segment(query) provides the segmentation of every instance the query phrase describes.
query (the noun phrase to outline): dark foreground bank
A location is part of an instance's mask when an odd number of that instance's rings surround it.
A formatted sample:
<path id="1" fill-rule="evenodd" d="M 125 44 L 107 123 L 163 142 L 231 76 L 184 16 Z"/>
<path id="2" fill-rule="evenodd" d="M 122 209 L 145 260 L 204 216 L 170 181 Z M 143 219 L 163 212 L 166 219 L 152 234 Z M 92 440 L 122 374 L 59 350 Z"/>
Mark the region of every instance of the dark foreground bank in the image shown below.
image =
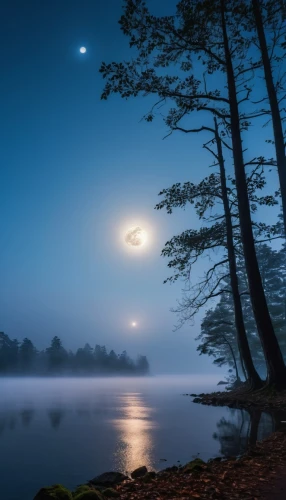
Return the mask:
<path id="1" fill-rule="evenodd" d="M 276 500 L 285 499 L 286 483 L 286 437 L 286 432 L 276 432 L 263 441 L 251 447 L 243 456 L 224 459 L 218 458 L 210 460 L 206 463 L 198 458 L 182 467 L 172 467 L 156 473 L 143 467 L 131 473 L 132 479 L 119 473 L 106 473 L 93 479 L 86 485 L 81 486 L 72 493 L 60 485 L 41 489 L 33 500 L 103 500 L 107 498 L 117 498 L 121 500 L 135 500 L 139 499 L 166 500 L 178 499 L 185 500 L 205 499 L 228 500 L 252 500 L 259 499 Z"/>

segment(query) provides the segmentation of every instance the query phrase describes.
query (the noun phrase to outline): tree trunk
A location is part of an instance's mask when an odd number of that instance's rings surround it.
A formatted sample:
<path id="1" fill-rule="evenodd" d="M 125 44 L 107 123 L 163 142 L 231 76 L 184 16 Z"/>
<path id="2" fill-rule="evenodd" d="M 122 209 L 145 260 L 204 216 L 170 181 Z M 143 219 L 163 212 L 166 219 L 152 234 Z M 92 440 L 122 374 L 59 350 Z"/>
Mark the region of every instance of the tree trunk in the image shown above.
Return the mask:
<path id="1" fill-rule="evenodd" d="M 232 359 L 233 357 L 234 366 L 236 374 L 236 380 L 239 381 L 240 381 L 239 373 L 238 371 L 237 362 L 235 356 L 234 351 L 231 345 L 224 336 L 222 336 L 225 342 L 229 347 L 231 353 Z"/>
<path id="2" fill-rule="evenodd" d="M 281 191 L 284 226 L 284 235 L 286 230 L 286 161 L 284 140 L 282 123 L 277 96 L 273 79 L 273 75 L 267 45 L 259 1 L 260 0 L 252 0 L 252 5 L 261 53 L 268 96 L 271 110 L 274 135 L 274 139 L 277 161 L 278 173 Z"/>
<path id="3" fill-rule="evenodd" d="M 226 225 L 227 247 L 229 265 L 230 279 L 234 305 L 235 324 L 236 328 L 236 334 L 239 351 L 247 373 L 247 380 L 251 389 L 257 389 L 262 386 L 262 382 L 254 366 L 248 341 L 244 323 L 243 314 L 238 282 L 236 260 L 233 237 L 233 232 L 231 214 L 227 192 L 227 188 L 224 161 L 222 149 L 222 145 L 218 130 L 217 121 L 215 117 L 215 136 L 217 145 L 218 159 L 220 170 L 220 175 L 222 195 L 224 210 Z"/>
<path id="4" fill-rule="evenodd" d="M 284 430 L 285 432 L 286 412 L 285 410 L 277 410 L 270 413 L 272 418 L 273 426 L 273 432 L 278 432 L 282 430 Z"/>
<path id="5" fill-rule="evenodd" d="M 240 362 L 243 375 L 245 379 L 246 382 L 248 377 L 247 376 L 247 375 L 243 360 L 241 354 L 240 357 Z"/>
<path id="6" fill-rule="evenodd" d="M 225 0 L 221 0 L 220 4 L 221 8 L 221 16 L 226 67 L 229 99 L 230 103 L 231 128 L 234 166 L 238 203 L 239 218 L 244 255 L 249 287 L 251 301 L 258 332 L 262 345 L 267 367 L 267 380 L 268 384 L 276 386 L 278 390 L 286 387 L 286 370 L 282 355 L 273 327 L 266 300 L 263 288 L 256 254 L 252 227 L 251 214 L 250 210 L 246 177 L 245 173 L 238 106 L 235 80 L 225 21 Z"/>
<path id="7" fill-rule="evenodd" d="M 250 415 L 250 431 L 248 441 L 249 446 L 253 446 L 256 444 L 258 436 L 259 425 L 261 417 L 262 412 L 259 410 L 253 409 L 255 410 L 248 410 L 248 411 Z"/>

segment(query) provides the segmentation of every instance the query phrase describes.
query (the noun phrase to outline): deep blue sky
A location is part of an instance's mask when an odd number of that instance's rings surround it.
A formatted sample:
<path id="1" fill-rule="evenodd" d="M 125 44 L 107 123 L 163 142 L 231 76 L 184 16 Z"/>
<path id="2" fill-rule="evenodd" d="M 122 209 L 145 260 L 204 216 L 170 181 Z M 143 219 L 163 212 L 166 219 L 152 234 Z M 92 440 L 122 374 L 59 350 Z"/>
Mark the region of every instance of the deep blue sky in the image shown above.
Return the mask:
<path id="1" fill-rule="evenodd" d="M 180 296 L 181 284 L 171 286 L 161 284 L 169 272 L 160 252 L 166 240 L 180 231 L 197 225 L 192 211 L 178 212 L 171 216 L 154 210 L 159 190 L 176 182 L 191 180 L 196 182 L 209 172 L 208 165 L 213 161 L 201 149 L 199 139 L 179 134 L 162 141 L 167 129 L 160 120 L 151 125 L 139 120 L 148 108 L 148 102 L 142 98 L 126 101 L 115 95 L 108 102 L 99 100 L 104 81 L 98 71 L 101 61 L 121 60 L 129 57 L 128 41 L 121 32 L 118 24 L 122 3 L 118 0 L 26 0 L 9 0 L 0 6 L 1 94 L 1 255 L 0 328 L 11 337 L 23 338 L 27 336 L 40 348 L 46 347 L 52 336 L 59 334 L 66 348 L 75 348 L 87 342 L 103 344 L 118 351 L 125 349 L 131 354 L 147 353 L 155 371 L 183 371 L 198 372 L 213 370 L 209 361 L 198 357 L 193 340 L 199 329 L 199 321 L 193 326 L 186 326 L 177 333 L 171 332 L 176 319 L 169 310 Z M 129 253 L 122 240 L 125 228 L 134 223 L 144 225 L 150 232 L 150 243 L 145 252 Z M 165 12 L 172 12 L 176 2 L 170 0 L 164 4 Z M 137 329 L 130 329 L 131 320 L 139 321 Z M 80 46 L 88 47 L 85 56 L 79 53 Z M 152 3 L 156 12 L 160 13 L 157 0 Z"/>

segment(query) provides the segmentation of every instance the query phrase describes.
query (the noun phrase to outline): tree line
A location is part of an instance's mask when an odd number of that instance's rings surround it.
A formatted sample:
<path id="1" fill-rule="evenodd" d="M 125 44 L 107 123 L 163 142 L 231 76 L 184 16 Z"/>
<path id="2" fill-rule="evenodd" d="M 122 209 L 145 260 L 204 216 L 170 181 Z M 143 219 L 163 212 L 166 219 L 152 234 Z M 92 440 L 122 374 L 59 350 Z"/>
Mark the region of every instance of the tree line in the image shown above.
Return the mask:
<path id="1" fill-rule="evenodd" d="M 38 351 L 30 339 L 24 338 L 21 343 L 16 339 L 10 339 L 8 335 L 0 331 L 0 375 L 102 375 L 106 374 L 129 375 L 145 375 L 149 373 L 149 363 L 146 356 L 139 355 L 135 361 L 131 359 L 125 350 L 118 356 L 113 349 L 108 353 L 105 346 L 96 345 L 93 349 L 87 342 L 83 348 L 78 348 L 75 353 L 63 347 L 62 342 L 58 336 L 54 336 L 49 347 L 41 351 Z"/>
<path id="2" fill-rule="evenodd" d="M 285 340 L 284 313 L 279 328 L 276 324 L 275 302 L 271 302 L 258 254 L 271 252 L 270 242 L 276 238 L 285 238 L 286 218 L 286 162 L 283 125 L 285 117 L 284 99 L 286 34 L 286 9 L 284 0 L 180 0 L 173 15 L 159 17 L 152 14 L 144 0 L 125 0 L 123 13 L 119 22 L 123 34 L 128 37 L 133 56 L 129 61 L 102 63 L 100 71 L 106 81 L 101 98 L 106 99 L 116 92 L 124 99 L 141 96 L 152 98 L 153 104 L 144 117 L 148 123 L 163 116 L 169 135 L 179 131 L 190 137 L 195 134 L 202 137 L 202 146 L 213 159 L 213 173 L 196 185 L 190 182 L 178 183 L 158 193 L 164 198 L 154 207 L 171 213 L 175 207 L 185 208 L 189 204 L 194 206 L 201 225 L 199 230 L 191 229 L 173 237 L 164 247 L 162 255 L 170 259 L 168 265 L 175 273 L 165 281 L 184 280 L 186 284 L 181 301 L 177 310 L 181 324 L 192 319 L 212 299 L 219 300 L 219 307 L 231 308 L 231 332 L 228 336 L 230 325 L 222 323 L 217 340 L 223 350 L 227 346 L 239 355 L 249 390 L 259 389 L 265 384 L 278 390 L 286 388 L 286 369 L 283 354 Z M 282 224 L 268 225 L 258 219 L 260 205 L 271 207 L 281 203 Z M 192 284 L 192 274 L 197 262 L 207 255 L 209 264 L 200 282 Z M 269 168 L 276 169 L 279 188 L 275 193 L 266 193 Z M 285 304 L 284 285 L 284 272 L 279 263 L 277 270 L 281 294 L 276 296 L 283 309 Z M 255 126 L 257 131 L 257 143 L 252 145 L 255 157 L 244 144 L 250 141 L 249 131 Z M 202 325 L 202 336 L 213 327 L 209 312 Z M 264 381 L 257 367 L 257 351 L 264 366 Z M 261 154 L 262 140 L 267 144 L 264 149 L 270 152 L 269 158 Z M 209 343 L 200 352 L 214 353 Z M 262 139 L 265 125 L 270 137 Z M 284 245 L 279 256 L 283 262 Z M 197 126 L 188 123 L 191 117 Z M 259 348 L 254 350 L 254 338 Z"/>

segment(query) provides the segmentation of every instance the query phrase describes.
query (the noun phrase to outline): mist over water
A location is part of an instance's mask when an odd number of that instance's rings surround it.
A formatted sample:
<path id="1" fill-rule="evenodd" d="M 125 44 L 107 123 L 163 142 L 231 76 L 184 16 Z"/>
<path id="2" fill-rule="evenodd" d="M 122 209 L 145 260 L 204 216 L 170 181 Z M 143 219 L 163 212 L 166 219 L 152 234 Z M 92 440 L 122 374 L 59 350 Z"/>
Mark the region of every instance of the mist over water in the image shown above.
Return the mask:
<path id="1" fill-rule="evenodd" d="M 142 464 L 155 471 L 192 460 L 198 454 L 204 460 L 220 455 L 222 447 L 234 453 L 241 451 L 246 441 L 240 434 L 247 419 L 241 411 L 193 404 L 191 398 L 182 394 L 186 393 L 210 391 L 216 389 L 218 380 L 212 376 L 167 376 L 132 378 L 6 378 L 0 379 L 0 459 L 1 475 L 0 484 L 1 498 L 12 500 L 31 500 L 40 487 L 58 482 L 72 488 L 105 471 L 116 470 L 129 473 Z M 271 432 L 271 426 L 266 417 L 263 421 L 264 433 Z"/>

